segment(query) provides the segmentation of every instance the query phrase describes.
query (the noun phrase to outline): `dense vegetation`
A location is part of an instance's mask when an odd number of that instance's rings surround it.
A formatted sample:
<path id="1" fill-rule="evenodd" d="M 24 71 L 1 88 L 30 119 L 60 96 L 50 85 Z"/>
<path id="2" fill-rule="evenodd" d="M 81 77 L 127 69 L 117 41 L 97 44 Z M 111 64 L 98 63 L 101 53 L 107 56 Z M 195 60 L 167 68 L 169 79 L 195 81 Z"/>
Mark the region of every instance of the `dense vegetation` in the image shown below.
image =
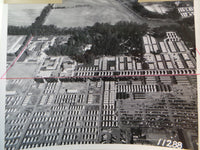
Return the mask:
<path id="1" fill-rule="evenodd" d="M 9 26 L 8 29 L 8 34 L 11 35 L 28 35 L 32 34 L 33 35 L 42 34 L 44 29 L 44 28 L 43 24 L 47 16 L 53 7 L 53 4 L 50 4 L 45 7 L 44 8 L 41 13 L 40 16 L 38 16 L 35 20 L 35 22 L 31 24 L 32 25 L 27 27 Z M 46 26 L 45 28 L 47 28 Z"/>
<path id="2" fill-rule="evenodd" d="M 148 65 L 144 63 L 143 58 L 143 50 L 142 36 L 147 33 L 148 28 L 148 24 L 139 25 L 135 23 L 129 22 L 119 22 L 115 25 L 111 25 L 107 23 L 97 23 L 91 27 L 79 28 L 58 28 L 53 25 L 43 25 L 45 19 L 48 14 L 53 7 L 53 5 L 47 5 L 43 10 L 40 15 L 31 26 L 25 27 L 8 26 L 8 34 L 15 35 L 28 35 L 25 41 L 27 41 L 31 35 L 46 35 L 44 36 L 53 35 L 71 35 L 67 43 L 61 45 L 59 42 L 55 42 L 55 44 L 46 51 L 46 54 L 54 56 L 67 55 L 79 62 L 88 63 L 92 62 L 93 59 L 100 56 L 108 55 L 115 56 L 121 54 L 129 55 L 138 57 L 137 60 L 143 62 L 142 64 L 144 69 L 148 69 Z M 167 31 L 174 31 L 178 33 L 184 41 L 188 41 L 187 46 L 191 47 L 195 45 L 194 30 L 190 29 L 194 26 L 194 21 L 191 16 L 191 18 L 183 19 L 178 21 L 179 25 L 175 26 L 164 26 L 157 28 L 153 29 L 155 38 L 164 38 Z M 132 9 L 136 12 L 143 17 L 156 18 L 177 18 L 177 11 L 175 8 L 167 14 L 160 14 L 148 11 L 144 7 L 144 6 L 136 2 L 132 2 Z M 91 44 L 92 46 L 90 50 L 82 51 L 87 44 Z M 190 26 L 191 28 L 187 28 Z M 26 42 L 22 46 L 23 46 Z"/>
<path id="3" fill-rule="evenodd" d="M 193 48 L 189 50 L 191 50 L 191 54 L 194 56 L 196 56 L 195 43 L 195 37 L 194 22 L 194 18 L 192 17 L 188 18 L 186 18 L 178 21 L 179 25 L 177 27 L 176 25 L 166 26 L 168 25 L 156 28 L 153 29 L 154 33 L 153 36 L 157 38 L 162 38 L 166 36 L 166 32 L 170 31 L 174 31 L 175 32 L 179 34 L 177 35 L 181 37 L 181 38 L 185 43 L 188 48 Z"/>
<path id="4" fill-rule="evenodd" d="M 53 7 L 53 4 L 50 4 L 46 6 L 42 11 L 39 17 L 37 17 L 35 21 L 32 25 L 32 27 L 36 28 L 40 26 L 44 23 L 45 19 L 50 11 Z"/>
<path id="5" fill-rule="evenodd" d="M 156 28 L 153 29 L 154 33 L 153 36 L 157 38 L 161 38 L 165 37 L 166 33 L 166 32 L 170 31 L 174 31 L 178 33 L 178 34 L 181 38 L 184 42 L 185 41 L 187 46 L 190 47 L 195 47 L 195 39 L 194 22 L 194 18 L 192 17 L 188 18 L 186 18 L 178 21 L 179 25 L 164 26 Z"/>
<path id="6" fill-rule="evenodd" d="M 183 40 L 184 41 L 185 41 L 188 47 L 195 47 L 195 37 L 194 22 L 194 17 L 188 17 L 190 18 L 186 18 L 179 21 L 180 27 L 176 30 L 178 30 L 178 32 Z"/>
<path id="7" fill-rule="evenodd" d="M 67 55 L 79 62 L 90 63 L 94 58 L 98 56 L 109 55 L 115 56 L 121 54 L 132 55 L 138 57 L 142 59 L 143 54 L 142 47 L 142 36 L 147 33 L 148 28 L 147 24 L 139 25 L 135 23 L 129 22 L 119 22 L 113 26 L 107 23 L 97 23 L 91 27 L 79 28 L 71 28 L 67 29 L 65 28 L 61 29 L 56 27 L 52 25 L 48 26 L 42 25 L 38 28 L 35 28 L 35 26 L 24 27 L 20 27 L 10 26 L 8 29 L 8 33 L 14 35 L 30 34 L 35 35 L 71 35 L 67 43 L 62 45 L 58 44 L 60 42 L 55 42 L 54 46 L 50 47 L 46 52 L 47 55 L 57 56 L 62 55 Z M 88 43 L 92 45 L 91 49 L 84 52 L 83 49 Z"/>
<path id="8" fill-rule="evenodd" d="M 26 44 L 30 38 L 31 36 L 36 34 L 37 36 L 37 30 L 41 28 L 45 20 L 45 19 L 50 11 L 53 7 L 53 4 L 48 4 L 42 11 L 39 17 L 36 18 L 34 23 L 32 23 L 32 25 L 28 27 L 23 27 L 9 26 L 8 29 L 8 34 L 11 35 L 27 35 L 27 36 L 22 45 L 19 49 L 15 54 L 17 56 Z M 18 60 L 20 61 L 24 61 L 26 57 L 27 55 L 28 57 L 28 54 L 26 50 L 22 55 L 22 57 Z"/>
<path id="9" fill-rule="evenodd" d="M 148 27 L 146 24 L 140 25 L 134 23 L 124 22 L 120 22 L 115 25 L 111 25 L 106 23 L 97 23 L 93 26 L 92 27 L 80 28 L 76 28 L 63 31 L 62 34 L 70 34 L 71 36 L 67 43 L 62 45 L 54 44 L 54 46 L 48 48 L 50 49 L 46 51 L 46 54 L 56 56 L 63 55 L 67 55 L 80 62 L 87 63 L 91 63 L 89 62 L 98 56 L 109 55 L 115 56 L 116 55 L 123 54 L 137 56 L 141 58 L 142 58 L 143 53 L 142 48 L 142 37 L 147 31 Z M 85 45 L 90 44 L 92 45 L 91 49 L 84 52 L 83 49 Z"/>

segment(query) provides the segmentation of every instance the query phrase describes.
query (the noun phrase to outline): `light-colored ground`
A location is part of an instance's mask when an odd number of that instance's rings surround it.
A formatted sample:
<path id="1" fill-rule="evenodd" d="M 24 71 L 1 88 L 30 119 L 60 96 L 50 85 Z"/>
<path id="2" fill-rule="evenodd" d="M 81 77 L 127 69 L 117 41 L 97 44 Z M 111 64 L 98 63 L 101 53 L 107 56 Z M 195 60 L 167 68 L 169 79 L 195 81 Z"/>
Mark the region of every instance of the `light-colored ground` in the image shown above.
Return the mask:
<path id="1" fill-rule="evenodd" d="M 143 3 L 143 5 L 146 9 L 150 11 L 159 13 L 160 14 L 164 14 L 170 10 L 161 3 Z"/>
<path id="2" fill-rule="evenodd" d="M 66 89 L 71 90 L 77 90 L 78 93 L 82 93 L 82 94 L 86 92 L 87 90 L 87 83 L 85 82 L 65 82 L 67 83 L 63 82 L 60 88 L 60 89 L 59 93 L 63 94 L 67 92 L 65 91 Z"/>
<path id="3" fill-rule="evenodd" d="M 8 36 L 7 41 L 7 53 L 14 53 L 20 48 L 24 41 L 26 36 Z"/>
<path id="4" fill-rule="evenodd" d="M 108 23 L 115 24 L 116 22 L 123 21 L 132 21 L 140 23 L 140 21 L 138 17 L 134 16 L 125 8 L 118 2 L 115 0 L 63 0 L 63 4 L 55 5 L 55 7 L 61 7 L 65 6 L 65 8 L 63 9 L 53 9 L 50 13 L 46 20 L 45 25 L 48 25 L 53 24 L 59 27 L 78 27 L 91 26 L 97 22 L 104 23 Z"/>
<path id="5" fill-rule="evenodd" d="M 16 63 L 16 65 L 15 63 L 11 69 L 10 69 L 6 75 L 7 78 L 17 78 L 30 77 L 34 77 L 35 75 L 35 71 L 37 68 L 38 67 L 37 64 L 33 63 Z"/>
<path id="6" fill-rule="evenodd" d="M 27 26 L 31 25 L 40 14 L 42 10 L 46 5 L 47 4 L 22 4 L 24 5 L 16 4 L 9 4 L 8 9 L 8 25 L 19 26 Z"/>

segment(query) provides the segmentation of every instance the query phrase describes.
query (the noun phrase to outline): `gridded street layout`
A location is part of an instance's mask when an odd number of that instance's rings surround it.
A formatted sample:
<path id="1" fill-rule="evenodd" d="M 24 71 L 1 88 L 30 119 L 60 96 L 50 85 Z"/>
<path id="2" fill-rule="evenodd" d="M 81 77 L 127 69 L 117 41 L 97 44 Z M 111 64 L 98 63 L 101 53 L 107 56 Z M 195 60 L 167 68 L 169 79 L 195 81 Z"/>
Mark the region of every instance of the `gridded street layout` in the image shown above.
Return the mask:
<path id="1" fill-rule="evenodd" d="M 11 6 L 8 22 L 7 70 L 0 79 L 6 79 L 5 132 L 5 150 L 17 150 L 59 145 L 66 146 L 70 145 L 101 144 L 122 144 L 156 146 L 161 149 L 165 147 L 172 148 L 197 150 L 198 132 L 197 97 L 196 59 L 195 40 L 195 33 L 192 1 L 176 2 L 145 3 L 141 4 L 134 0 L 63 0 L 63 4 L 57 4 L 41 5 Z"/>
<path id="2" fill-rule="evenodd" d="M 91 81 L 89 78 L 81 82 L 52 82 L 38 83 L 33 80 L 25 80 L 21 79 L 8 81 L 8 87 L 16 89 L 16 93 L 8 92 L 6 100 L 6 130 L 5 143 L 6 149 L 18 149 L 38 147 L 54 145 L 79 144 L 114 143 L 139 143 L 156 145 L 160 137 L 182 142 L 184 147 L 194 146 L 186 144 L 188 140 L 197 139 L 197 126 L 196 81 L 196 76 L 151 76 L 149 77 L 134 77 L 127 80 L 121 79 L 117 79 L 116 81 L 99 79 L 98 81 Z"/>
<path id="3" fill-rule="evenodd" d="M 27 49 L 33 54 L 26 58 L 23 62 L 31 64 L 31 60 L 41 66 L 36 69 L 35 74 L 38 78 L 28 79 L 11 79 L 7 80 L 6 106 L 5 142 L 5 146 L 7 150 L 21 149 L 56 145 L 87 144 L 96 144 L 100 143 L 105 144 L 113 143 L 122 144 L 145 144 L 161 146 L 165 140 L 170 140 L 179 143 L 178 148 L 186 148 L 195 149 L 197 140 L 197 89 L 196 85 L 197 81 L 195 74 L 195 61 L 194 57 L 185 44 L 177 34 L 173 32 L 167 32 L 165 39 L 159 40 L 148 34 L 143 37 L 143 42 L 145 51 L 144 58 L 147 65 L 144 70 L 144 63 L 138 61 L 135 57 L 122 55 L 121 56 L 111 57 L 104 56 L 94 60 L 94 64 L 90 66 L 85 66 L 73 60 L 66 56 L 58 57 L 48 57 L 44 56 L 38 52 L 37 45 L 44 48 L 46 44 L 52 44 L 46 40 L 54 38 L 34 37 Z M 16 62 L 21 66 L 23 63 Z M 42 40 L 39 42 L 34 42 L 38 40 Z M 58 75 L 57 79 L 55 75 Z M 39 58 L 44 57 L 44 59 Z"/>

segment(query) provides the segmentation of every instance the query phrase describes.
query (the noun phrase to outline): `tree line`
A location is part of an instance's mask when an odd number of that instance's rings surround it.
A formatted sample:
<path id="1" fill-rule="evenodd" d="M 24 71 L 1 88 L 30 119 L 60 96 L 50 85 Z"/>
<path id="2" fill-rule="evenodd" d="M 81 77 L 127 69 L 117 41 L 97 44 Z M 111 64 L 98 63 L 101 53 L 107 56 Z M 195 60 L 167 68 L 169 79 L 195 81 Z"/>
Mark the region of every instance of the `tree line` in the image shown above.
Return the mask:
<path id="1" fill-rule="evenodd" d="M 27 27 L 23 26 L 19 27 L 20 26 L 8 26 L 8 34 L 11 35 L 31 35 L 29 34 L 35 35 L 40 34 L 41 31 L 41 34 L 43 29 L 44 29 L 43 24 L 47 16 L 51 10 L 52 8 L 53 10 L 53 4 L 48 4 L 42 11 L 40 15 L 41 16 L 38 16 L 35 20 L 35 22 L 31 24 L 31 25 Z M 45 28 L 47 28 L 46 26 Z M 41 27 L 42 29 L 40 29 Z M 51 29 L 51 26 L 50 27 Z"/>
<path id="2" fill-rule="evenodd" d="M 46 54 L 56 56 L 62 55 L 66 55 L 70 56 L 78 62 L 89 63 L 95 58 L 99 56 L 105 56 L 103 55 L 111 56 L 115 56 L 121 54 L 130 55 L 138 57 L 142 57 L 144 53 L 142 45 L 142 37 L 146 33 L 148 28 L 147 24 L 140 25 L 135 23 L 129 22 L 119 22 L 113 26 L 107 23 L 96 23 L 91 27 L 79 28 L 70 29 L 67 31 L 61 33 L 64 34 L 70 34 L 70 37 L 67 43 L 62 45 L 55 44 L 46 51 Z M 83 51 L 83 47 L 90 43 L 92 46 L 90 50 Z"/>

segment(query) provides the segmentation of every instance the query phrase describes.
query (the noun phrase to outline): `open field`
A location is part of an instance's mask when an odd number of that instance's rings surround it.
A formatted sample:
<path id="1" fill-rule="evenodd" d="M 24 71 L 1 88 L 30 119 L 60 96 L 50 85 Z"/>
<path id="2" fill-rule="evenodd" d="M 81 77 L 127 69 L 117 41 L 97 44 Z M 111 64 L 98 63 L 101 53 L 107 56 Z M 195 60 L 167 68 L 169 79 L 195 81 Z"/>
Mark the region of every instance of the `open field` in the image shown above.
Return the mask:
<path id="1" fill-rule="evenodd" d="M 140 3 L 149 11 L 155 12 L 160 14 L 164 14 L 170 10 L 166 7 L 165 6 L 163 3 Z"/>
<path id="2" fill-rule="evenodd" d="M 53 7 L 57 7 L 57 9 L 53 9 L 50 13 L 46 20 L 45 25 L 55 24 L 58 27 L 78 27 L 91 26 L 97 22 L 104 23 L 108 23 L 115 24 L 116 22 L 123 21 L 133 21 L 139 23 L 141 23 L 139 18 L 130 14 L 131 13 L 118 2 L 114 0 L 66 0 L 68 1 L 63 1 L 63 4 L 58 4 Z M 58 7 L 64 7 L 63 9 L 59 8 L 58 10 Z"/>
<path id="3" fill-rule="evenodd" d="M 8 8 L 9 12 L 8 10 L 8 25 L 17 26 L 27 26 L 31 25 L 40 14 L 42 10 L 46 5 L 47 4 L 28 4 L 20 5 L 14 4 L 10 4 Z"/>
<path id="4" fill-rule="evenodd" d="M 17 78 L 30 77 L 34 77 L 35 70 L 36 70 L 38 66 L 36 65 L 38 64 L 32 63 L 22 63 L 24 64 L 20 63 L 16 63 L 8 72 L 7 74 L 7 78 Z"/>
<path id="5" fill-rule="evenodd" d="M 7 46 L 7 53 L 14 53 L 20 48 L 24 41 L 26 36 L 8 36 L 7 41 L 8 45 Z"/>

